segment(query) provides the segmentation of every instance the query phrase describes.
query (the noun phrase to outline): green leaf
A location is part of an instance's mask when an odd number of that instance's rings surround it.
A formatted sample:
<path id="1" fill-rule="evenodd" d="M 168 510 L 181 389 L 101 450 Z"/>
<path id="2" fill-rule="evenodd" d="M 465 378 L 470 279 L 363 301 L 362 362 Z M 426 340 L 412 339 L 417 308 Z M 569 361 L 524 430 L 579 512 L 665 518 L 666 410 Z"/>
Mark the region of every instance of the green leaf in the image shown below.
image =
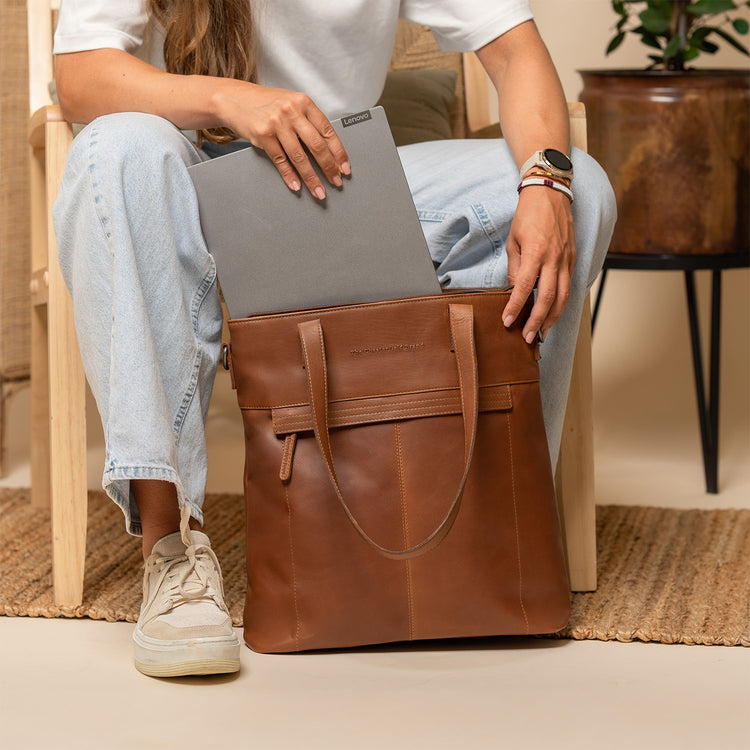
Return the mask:
<path id="1" fill-rule="evenodd" d="M 618 48 L 624 39 L 625 37 L 625 33 L 621 32 L 614 37 L 610 42 L 608 46 L 606 51 L 606 55 L 608 55 Z"/>
<path id="2" fill-rule="evenodd" d="M 625 3 L 621 0 L 613 0 L 613 10 L 619 15 L 627 17 L 628 14 L 625 8 Z"/>
<path id="3" fill-rule="evenodd" d="M 663 57 L 654 55 L 649 55 L 648 58 L 652 60 L 652 64 L 648 66 L 647 70 L 651 70 L 660 65 L 664 62 Z"/>
<path id="4" fill-rule="evenodd" d="M 661 35 L 668 34 L 670 30 L 670 17 L 654 7 L 650 7 L 640 13 L 639 16 L 644 27 L 653 35 Z"/>
<path id="5" fill-rule="evenodd" d="M 704 40 L 708 35 L 714 31 L 714 27 L 704 26 L 695 30 L 691 35 L 691 39 L 700 40 Z"/>
<path id="6" fill-rule="evenodd" d="M 735 19 L 732 24 L 736 32 L 740 34 L 747 34 L 750 29 L 750 23 L 745 19 Z"/>
<path id="7" fill-rule="evenodd" d="M 714 54 L 719 50 L 719 46 L 713 43 L 706 40 L 702 40 L 691 48 L 693 49 L 710 54 Z"/>
<path id="8" fill-rule="evenodd" d="M 697 16 L 708 15 L 712 15 L 727 11 L 735 10 L 736 6 L 734 0 L 698 0 L 686 9 L 691 14 Z"/>
<path id="9" fill-rule="evenodd" d="M 664 58 L 669 59 L 674 57 L 680 52 L 681 44 L 681 39 L 678 35 L 674 35 L 676 36 L 672 37 L 664 50 Z"/>
<path id="10" fill-rule="evenodd" d="M 644 45 L 661 50 L 662 46 L 659 42 L 657 37 L 649 32 L 643 25 L 633 29 L 633 33 L 637 34 L 641 36 L 641 41 Z"/>
<path id="11" fill-rule="evenodd" d="M 646 4 L 659 10 L 663 15 L 671 17 L 673 10 L 674 0 L 646 0 Z"/>
<path id="12" fill-rule="evenodd" d="M 714 31 L 736 49 L 745 55 L 750 56 L 750 51 L 742 44 L 736 40 L 730 35 L 719 28 L 715 28 Z"/>

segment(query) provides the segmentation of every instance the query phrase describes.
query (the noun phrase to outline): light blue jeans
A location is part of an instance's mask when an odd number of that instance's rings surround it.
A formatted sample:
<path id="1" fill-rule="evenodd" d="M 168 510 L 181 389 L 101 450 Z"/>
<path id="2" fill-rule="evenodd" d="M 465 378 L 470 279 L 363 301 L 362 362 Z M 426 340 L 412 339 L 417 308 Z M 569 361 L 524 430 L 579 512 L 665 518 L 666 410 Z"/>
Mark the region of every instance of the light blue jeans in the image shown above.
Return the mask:
<path id="1" fill-rule="evenodd" d="M 215 268 L 202 236 L 196 199 L 186 166 L 208 158 L 167 121 L 151 115 L 128 113 L 104 116 L 89 124 L 73 141 L 53 215 L 61 269 L 73 299 L 76 324 L 85 370 L 104 425 L 106 448 L 103 487 L 124 512 L 129 533 L 141 533 L 138 510 L 129 485 L 132 479 L 160 479 L 175 483 L 180 504 L 201 522 L 207 467 L 204 427 L 220 349 L 222 318 Z M 504 248 L 517 201 L 518 171 L 503 141 L 443 141 L 403 147 L 400 154 L 441 283 L 447 287 L 497 286 L 506 284 L 507 264 Z M 579 319 L 585 296 L 603 262 L 615 219 L 614 198 L 606 176 L 593 160 L 578 151 L 572 155 L 576 171 L 574 213 L 578 254 L 569 303 L 542 347 L 541 373 L 544 413 L 552 461 L 557 458 Z"/>

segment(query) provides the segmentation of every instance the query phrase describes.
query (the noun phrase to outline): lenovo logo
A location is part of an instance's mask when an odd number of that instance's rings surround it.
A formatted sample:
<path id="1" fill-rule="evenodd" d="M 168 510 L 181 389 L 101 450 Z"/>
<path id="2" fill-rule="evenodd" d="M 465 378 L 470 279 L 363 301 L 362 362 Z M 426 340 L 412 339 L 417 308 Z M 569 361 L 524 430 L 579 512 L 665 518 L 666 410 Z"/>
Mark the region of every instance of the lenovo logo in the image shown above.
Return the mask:
<path id="1" fill-rule="evenodd" d="M 369 109 L 362 112 L 346 116 L 341 118 L 341 120 L 343 127 L 347 127 L 358 124 L 362 122 L 367 121 L 372 119 L 372 115 Z"/>

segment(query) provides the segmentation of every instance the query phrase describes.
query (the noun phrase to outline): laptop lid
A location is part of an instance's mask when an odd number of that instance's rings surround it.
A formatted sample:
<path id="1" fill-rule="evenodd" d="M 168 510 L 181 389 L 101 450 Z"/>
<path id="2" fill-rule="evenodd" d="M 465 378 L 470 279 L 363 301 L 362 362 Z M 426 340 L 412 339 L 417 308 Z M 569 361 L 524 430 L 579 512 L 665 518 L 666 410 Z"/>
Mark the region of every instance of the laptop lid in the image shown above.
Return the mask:
<path id="1" fill-rule="evenodd" d="M 251 147 L 189 167 L 198 198 L 201 225 L 207 245 L 216 262 L 218 277 L 230 316 L 234 319 L 260 313 L 440 293 L 440 287 L 384 111 L 378 107 L 331 122 L 351 158 L 352 174 L 339 189 L 322 180 L 328 197 L 319 202 L 304 188 L 296 194 L 288 189 L 264 151 Z"/>

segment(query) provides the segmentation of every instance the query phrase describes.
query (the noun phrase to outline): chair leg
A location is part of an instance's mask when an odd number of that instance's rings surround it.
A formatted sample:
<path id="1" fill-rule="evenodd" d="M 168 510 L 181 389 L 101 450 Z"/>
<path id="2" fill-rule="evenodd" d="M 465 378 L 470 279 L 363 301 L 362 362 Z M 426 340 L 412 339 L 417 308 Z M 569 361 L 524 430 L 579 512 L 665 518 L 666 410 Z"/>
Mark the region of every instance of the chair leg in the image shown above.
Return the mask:
<path id="1" fill-rule="evenodd" d="M 31 324 L 31 410 L 30 459 L 31 481 L 31 504 L 37 507 L 50 507 L 50 455 L 49 432 L 49 374 L 47 313 L 46 304 L 32 307 Z"/>
<path id="2" fill-rule="evenodd" d="M 87 516 L 87 457 L 86 453 L 85 380 L 74 324 L 72 303 L 60 271 L 51 217 L 52 200 L 58 191 L 65 159 L 70 143 L 70 128 L 64 122 L 48 126 L 46 149 L 47 241 L 48 298 L 47 311 L 49 377 L 49 433 L 50 485 L 53 543 L 53 577 L 55 602 L 59 605 L 77 606 L 82 602 Z"/>
<path id="3" fill-rule="evenodd" d="M 30 163 L 31 251 L 31 317 L 30 340 L 31 404 L 30 443 L 31 501 L 33 506 L 49 508 L 50 502 L 49 419 L 49 376 L 47 314 L 47 280 L 44 274 L 48 260 L 47 235 L 47 209 L 45 167 L 45 152 L 41 149 L 31 149 Z"/>
<path id="4" fill-rule="evenodd" d="M 594 591 L 597 585 L 593 437 L 591 343 L 591 324 L 590 301 L 588 296 L 585 303 L 577 341 L 571 382 L 556 475 L 556 489 L 564 536 L 571 588 L 574 591 Z"/>
<path id="5" fill-rule="evenodd" d="M 7 449 L 7 423 L 5 411 L 6 407 L 5 383 L 0 375 L 0 478 L 4 478 L 7 473 L 7 459 L 6 455 Z"/>
<path id="6" fill-rule="evenodd" d="M 30 459 L 31 481 L 31 504 L 37 507 L 50 507 L 50 501 L 49 399 L 49 373 L 47 315 L 46 304 L 32 307 L 31 324 L 31 410 Z"/>

